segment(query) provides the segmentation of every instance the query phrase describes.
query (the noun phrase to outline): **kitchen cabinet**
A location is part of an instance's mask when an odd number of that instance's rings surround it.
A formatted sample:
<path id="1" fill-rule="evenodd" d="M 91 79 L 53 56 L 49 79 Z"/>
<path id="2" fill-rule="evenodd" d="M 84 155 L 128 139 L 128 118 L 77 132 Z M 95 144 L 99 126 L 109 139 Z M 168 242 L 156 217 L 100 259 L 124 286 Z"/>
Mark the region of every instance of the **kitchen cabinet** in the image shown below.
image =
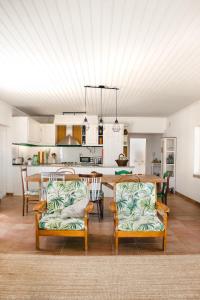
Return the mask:
<path id="1" fill-rule="evenodd" d="M 109 166 L 113 166 L 117 165 L 115 161 L 118 157 L 120 153 L 123 153 L 124 133 L 124 126 L 122 123 L 120 126 L 120 131 L 118 132 L 113 132 L 112 128 L 113 126 L 113 124 L 107 124 L 103 126 L 105 127 L 103 134 L 104 138 L 103 151 L 103 164 Z"/>
<path id="2" fill-rule="evenodd" d="M 27 144 L 40 144 L 41 138 L 40 123 L 29 117 L 25 116 L 26 117 L 13 117 L 12 120 L 12 143 Z"/>
<path id="3" fill-rule="evenodd" d="M 43 145 L 47 145 L 52 146 L 50 145 L 55 145 L 55 125 L 53 124 L 42 124 L 40 125 L 41 135 L 41 140 L 40 144 Z"/>
<path id="4" fill-rule="evenodd" d="M 95 123 L 95 126 L 94 124 L 90 124 L 90 126 L 88 130 L 86 130 L 86 144 L 84 145 L 89 146 L 94 146 L 98 145 L 98 127 Z"/>
<path id="5" fill-rule="evenodd" d="M 161 171 L 163 175 L 166 171 L 168 171 L 170 175 L 169 184 L 169 188 L 175 192 L 176 186 L 176 138 L 172 137 L 161 138 Z"/>

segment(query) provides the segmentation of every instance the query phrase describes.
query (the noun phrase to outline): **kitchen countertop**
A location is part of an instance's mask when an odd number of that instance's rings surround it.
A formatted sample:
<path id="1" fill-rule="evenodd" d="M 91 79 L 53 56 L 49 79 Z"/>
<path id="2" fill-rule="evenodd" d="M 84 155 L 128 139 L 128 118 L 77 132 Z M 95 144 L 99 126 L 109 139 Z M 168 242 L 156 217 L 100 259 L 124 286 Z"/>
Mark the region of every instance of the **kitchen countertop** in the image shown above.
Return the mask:
<path id="1" fill-rule="evenodd" d="M 32 166 L 26 165 L 17 165 L 13 164 L 13 166 L 27 166 L 28 168 L 33 167 L 53 167 L 60 168 L 58 167 L 62 168 L 61 167 L 65 168 L 69 167 L 74 168 L 95 168 L 93 167 L 98 168 L 134 168 L 134 166 L 124 166 L 110 165 L 112 166 L 108 165 L 97 165 L 85 164 L 69 165 L 59 164 L 60 163 L 56 164 L 47 164 L 31 165 Z"/>

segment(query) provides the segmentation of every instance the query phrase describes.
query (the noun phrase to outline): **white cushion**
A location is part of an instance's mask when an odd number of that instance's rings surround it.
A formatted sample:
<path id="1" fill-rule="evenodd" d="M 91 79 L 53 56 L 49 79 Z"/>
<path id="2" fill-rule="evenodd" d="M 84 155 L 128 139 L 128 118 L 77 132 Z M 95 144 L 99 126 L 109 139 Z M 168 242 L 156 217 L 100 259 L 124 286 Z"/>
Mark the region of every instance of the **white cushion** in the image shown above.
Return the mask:
<path id="1" fill-rule="evenodd" d="M 25 192 L 25 195 L 34 196 L 39 195 L 39 191 L 37 190 L 29 190 Z"/>
<path id="2" fill-rule="evenodd" d="M 84 199 L 79 201 L 75 203 L 64 208 L 61 212 L 61 217 L 62 219 L 73 218 L 77 218 L 84 217 L 84 211 L 89 201 L 89 199 L 87 198 Z"/>

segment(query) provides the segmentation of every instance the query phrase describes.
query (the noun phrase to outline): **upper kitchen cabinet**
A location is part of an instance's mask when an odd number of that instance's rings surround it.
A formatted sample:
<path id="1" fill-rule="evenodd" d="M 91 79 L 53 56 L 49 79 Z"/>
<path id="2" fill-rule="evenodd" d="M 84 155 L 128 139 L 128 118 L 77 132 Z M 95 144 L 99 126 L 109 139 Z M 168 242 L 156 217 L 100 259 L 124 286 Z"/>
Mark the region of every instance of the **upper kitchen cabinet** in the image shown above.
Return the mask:
<path id="1" fill-rule="evenodd" d="M 119 154 L 123 153 L 124 135 L 124 125 L 121 124 L 120 127 L 120 131 L 118 132 L 113 132 L 113 129 L 112 131 L 113 124 L 106 124 L 103 133 L 103 137 L 104 141 L 103 146 L 104 146 L 103 151 L 103 161 L 104 165 L 111 166 L 115 166 L 117 165 L 115 161 L 117 159 L 118 159 Z"/>
<path id="2" fill-rule="evenodd" d="M 41 131 L 41 140 L 40 144 L 44 145 L 48 145 L 51 146 L 55 145 L 55 125 L 53 124 L 42 124 L 40 125 Z"/>
<path id="3" fill-rule="evenodd" d="M 24 116 L 22 117 L 13 117 L 12 128 L 12 143 L 27 144 L 40 144 L 41 140 L 41 136 L 40 123 L 29 117 Z"/>
<path id="4" fill-rule="evenodd" d="M 97 125 L 90 124 L 90 126 L 88 130 L 86 130 L 86 144 L 84 145 L 89 146 L 97 146 L 98 144 L 98 129 Z"/>

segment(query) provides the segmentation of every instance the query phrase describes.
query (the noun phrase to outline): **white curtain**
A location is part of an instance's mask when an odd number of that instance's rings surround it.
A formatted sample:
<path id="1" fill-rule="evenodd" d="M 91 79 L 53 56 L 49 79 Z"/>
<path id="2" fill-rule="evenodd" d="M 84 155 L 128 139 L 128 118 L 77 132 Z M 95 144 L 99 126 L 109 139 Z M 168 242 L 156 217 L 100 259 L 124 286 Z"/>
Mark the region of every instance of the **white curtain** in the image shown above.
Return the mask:
<path id="1" fill-rule="evenodd" d="M 3 126 L 0 125 L 0 198 L 2 198 L 6 193 L 6 185 L 7 171 L 8 160 L 7 137 L 7 128 Z"/>

